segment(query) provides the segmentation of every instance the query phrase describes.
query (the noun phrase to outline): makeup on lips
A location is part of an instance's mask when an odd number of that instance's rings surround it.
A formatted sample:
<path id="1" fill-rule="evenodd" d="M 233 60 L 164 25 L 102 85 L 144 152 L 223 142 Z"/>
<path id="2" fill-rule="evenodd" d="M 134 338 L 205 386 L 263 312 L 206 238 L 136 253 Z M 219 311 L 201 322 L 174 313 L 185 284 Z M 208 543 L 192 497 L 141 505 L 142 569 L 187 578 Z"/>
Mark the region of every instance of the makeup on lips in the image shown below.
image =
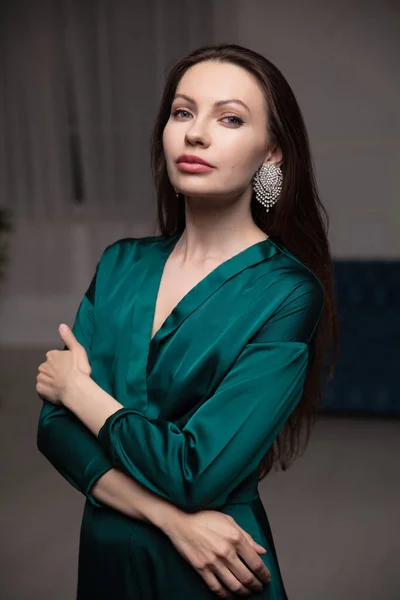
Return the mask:
<path id="1" fill-rule="evenodd" d="M 194 173 L 211 172 L 214 168 L 214 167 L 198 156 L 192 155 L 183 154 L 178 157 L 177 162 L 176 160 L 178 169 L 185 172 Z"/>

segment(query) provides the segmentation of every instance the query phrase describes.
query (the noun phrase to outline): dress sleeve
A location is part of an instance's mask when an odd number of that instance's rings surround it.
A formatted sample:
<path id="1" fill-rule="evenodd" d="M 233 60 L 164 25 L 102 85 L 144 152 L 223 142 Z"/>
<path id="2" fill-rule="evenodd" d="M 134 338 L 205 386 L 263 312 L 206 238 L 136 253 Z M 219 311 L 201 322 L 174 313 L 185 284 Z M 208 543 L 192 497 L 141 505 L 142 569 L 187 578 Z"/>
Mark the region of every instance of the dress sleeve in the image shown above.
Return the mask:
<path id="1" fill-rule="evenodd" d="M 92 504 L 98 506 L 104 506 L 91 495 L 91 489 L 98 478 L 113 467 L 97 438 L 65 407 L 55 405 L 44 400 L 39 419 L 37 435 L 37 446 L 40 451 L 66 480 L 85 495 Z M 94 312 L 93 304 L 97 270 L 90 285 L 79 306 L 72 330 L 79 343 L 83 345 L 91 363 L 92 339 Z M 64 345 L 64 350 L 68 349 Z"/>
<path id="2" fill-rule="evenodd" d="M 114 466 L 120 467 L 149 489 L 187 511 L 216 508 L 223 505 L 231 492 L 256 469 L 302 396 L 309 355 L 308 346 L 318 323 L 324 304 L 324 291 L 320 282 L 311 280 L 297 286 L 282 305 L 245 347 L 212 396 L 202 404 L 181 429 L 171 422 L 163 420 L 150 420 L 134 409 L 122 408 L 108 418 L 97 435 Z"/>

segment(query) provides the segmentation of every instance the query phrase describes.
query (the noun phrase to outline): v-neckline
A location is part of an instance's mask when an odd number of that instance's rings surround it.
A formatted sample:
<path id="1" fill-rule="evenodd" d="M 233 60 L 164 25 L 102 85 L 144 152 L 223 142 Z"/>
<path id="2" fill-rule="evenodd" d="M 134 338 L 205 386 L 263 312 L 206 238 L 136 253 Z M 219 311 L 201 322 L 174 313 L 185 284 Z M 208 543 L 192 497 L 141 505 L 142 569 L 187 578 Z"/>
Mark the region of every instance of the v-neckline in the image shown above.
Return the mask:
<path id="1" fill-rule="evenodd" d="M 273 243 L 271 236 L 244 249 L 222 262 L 213 269 L 191 288 L 178 302 L 171 311 L 153 336 L 151 337 L 154 321 L 158 297 L 160 290 L 162 278 L 168 258 L 172 253 L 183 232 L 179 232 L 172 235 L 167 241 L 161 239 L 161 257 L 157 252 L 158 263 L 153 272 L 153 278 L 154 286 L 148 291 L 151 296 L 152 307 L 150 319 L 150 331 L 147 337 L 149 350 L 153 347 L 169 328 L 170 324 L 185 305 L 187 305 L 196 293 L 214 279 L 220 279 L 221 286 L 223 282 L 219 276 L 228 268 L 243 260 L 243 268 L 254 264 L 251 260 L 248 266 L 246 262 L 246 257 L 264 260 L 263 249 Z M 238 271 L 243 270 L 240 267 Z"/>
<path id="2" fill-rule="evenodd" d="M 148 382 L 163 342 L 170 339 L 173 333 L 198 309 L 208 300 L 229 280 L 248 268 L 270 259 L 280 251 L 280 245 L 271 236 L 246 248 L 218 265 L 188 291 L 171 311 L 153 337 L 151 337 L 157 300 L 164 268 L 167 260 L 182 234 L 178 232 L 166 239 L 163 237 L 153 242 L 146 250 L 142 256 L 144 262 L 143 267 L 135 271 L 137 290 L 130 313 L 131 327 L 126 329 L 129 333 L 129 351 L 125 358 L 127 370 L 125 380 L 126 394 L 135 398 L 135 409 L 149 415 Z"/>

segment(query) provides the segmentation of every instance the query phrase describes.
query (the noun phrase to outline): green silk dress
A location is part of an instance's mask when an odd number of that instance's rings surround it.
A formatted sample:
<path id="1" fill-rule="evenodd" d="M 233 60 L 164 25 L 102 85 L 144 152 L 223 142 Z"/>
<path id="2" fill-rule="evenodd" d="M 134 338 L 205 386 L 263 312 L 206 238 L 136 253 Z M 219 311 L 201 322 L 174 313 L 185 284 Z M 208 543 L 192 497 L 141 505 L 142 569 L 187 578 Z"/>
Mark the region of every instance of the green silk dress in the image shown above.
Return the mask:
<path id="1" fill-rule="evenodd" d="M 124 406 L 107 419 L 96 438 L 68 409 L 44 401 L 39 420 L 37 443 L 40 451 L 66 479 L 86 496 L 80 535 L 77 599 L 84 600 L 211 600 L 217 598 L 196 570 L 181 556 L 165 534 L 154 525 L 129 517 L 97 501 L 91 494 L 93 483 L 113 466 L 125 472 L 146 487 L 187 512 L 211 509 L 228 514 L 268 551 L 262 557 L 271 574 L 271 581 L 254 597 L 272 600 L 287 599 L 268 520 L 258 493 L 259 464 L 300 399 L 312 349 L 313 337 L 326 299 L 321 282 L 274 237 L 255 244 L 220 264 L 183 297 L 151 340 L 155 303 L 164 266 L 181 233 L 169 237 L 123 238 L 106 247 L 99 261 L 95 274 L 77 312 L 73 332 L 87 352 L 94 381 Z"/>

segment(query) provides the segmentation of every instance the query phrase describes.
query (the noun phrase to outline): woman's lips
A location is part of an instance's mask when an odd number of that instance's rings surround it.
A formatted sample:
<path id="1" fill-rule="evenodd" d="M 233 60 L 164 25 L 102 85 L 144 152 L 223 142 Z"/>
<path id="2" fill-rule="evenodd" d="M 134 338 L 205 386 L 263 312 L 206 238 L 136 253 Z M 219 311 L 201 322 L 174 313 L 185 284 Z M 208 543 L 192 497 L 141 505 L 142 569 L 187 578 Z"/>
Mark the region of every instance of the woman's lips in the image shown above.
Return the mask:
<path id="1" fill-rule="evenodd" d="M 178 169 L 185 172 L 194 173 L 211 172 L 214 168 L 215 167 L 208 166 L 200 163 L 192 162 L 178 162 L 177 165 Z"/>

